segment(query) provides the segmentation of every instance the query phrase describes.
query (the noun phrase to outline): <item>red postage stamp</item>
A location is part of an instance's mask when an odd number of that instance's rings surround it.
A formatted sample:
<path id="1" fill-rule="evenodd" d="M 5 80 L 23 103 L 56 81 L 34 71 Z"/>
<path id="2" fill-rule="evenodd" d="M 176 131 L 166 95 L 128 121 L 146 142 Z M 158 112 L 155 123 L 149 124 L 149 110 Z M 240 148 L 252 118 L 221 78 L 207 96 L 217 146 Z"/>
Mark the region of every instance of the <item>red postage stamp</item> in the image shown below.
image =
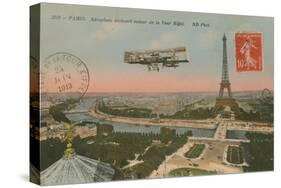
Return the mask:
<path id="1" fill-rule="evenodd" d="M 236 70 L 237 72 L 250 71 L 261 71 L 263 70 L 262 51 L 262 33 L 256 32 L 254 33 L 244 32 L 242 33 L 236 33 L 235 36 L 236 59 Z"/>

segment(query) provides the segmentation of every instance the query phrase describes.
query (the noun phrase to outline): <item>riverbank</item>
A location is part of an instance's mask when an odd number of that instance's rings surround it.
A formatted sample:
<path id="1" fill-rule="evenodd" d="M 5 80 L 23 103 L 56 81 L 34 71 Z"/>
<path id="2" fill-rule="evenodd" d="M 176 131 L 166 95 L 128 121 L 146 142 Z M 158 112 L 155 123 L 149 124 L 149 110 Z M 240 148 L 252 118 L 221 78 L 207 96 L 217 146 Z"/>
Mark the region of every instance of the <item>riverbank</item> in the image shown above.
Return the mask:
<path id="1" fill-rule="evenodd" d="M 210 120 L 185 120 L 165 119 L 161 119 L 157 121 L 157 120 L 142 118 L 136 118 L 122 117 L 113 115 L 109 115 L 101 112 L 96 108 L 89 112 L 89 114 L 100 120 L 105 120 L 118 123 L 124 123 L 132 125 L 154 126 L 173 127 L 191 128 L 212 129 L 216 129 L 216 126 L 214 121 Z"/>

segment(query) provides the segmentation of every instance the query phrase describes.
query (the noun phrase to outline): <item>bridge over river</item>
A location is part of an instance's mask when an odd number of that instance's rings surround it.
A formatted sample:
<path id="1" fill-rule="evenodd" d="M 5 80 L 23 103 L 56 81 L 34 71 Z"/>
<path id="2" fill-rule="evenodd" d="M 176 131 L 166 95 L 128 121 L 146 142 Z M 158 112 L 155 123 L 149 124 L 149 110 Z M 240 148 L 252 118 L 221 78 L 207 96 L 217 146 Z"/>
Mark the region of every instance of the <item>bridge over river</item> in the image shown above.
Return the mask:
<path id="1" fill-rule="evenodd" d="M 228 139 L 226 138 L 227 132 L 227 127 L 229 123 L 223 120 L 221 120 L 218 124 L 216 131 L 213 138 L 199 137 L 189 137 L 189 141 L 200 143 L 211 143 L 216 142 L 232 144 L 247 143 L 248 143 L 251 141 L 247 139 Z"/>

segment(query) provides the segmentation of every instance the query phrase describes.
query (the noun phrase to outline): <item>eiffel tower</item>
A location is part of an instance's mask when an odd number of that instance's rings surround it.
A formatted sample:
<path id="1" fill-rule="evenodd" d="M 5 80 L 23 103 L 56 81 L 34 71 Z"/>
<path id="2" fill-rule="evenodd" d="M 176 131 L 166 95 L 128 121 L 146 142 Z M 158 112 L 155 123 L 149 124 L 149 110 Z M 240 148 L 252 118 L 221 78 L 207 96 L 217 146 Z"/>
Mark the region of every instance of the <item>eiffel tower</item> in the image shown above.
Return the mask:
<path id="1" fill-rule="evenodd" d="M 236 114 L 239 113 L 239 107 L 237 103 L 233 97 L 232 96 L 231 88 L 231 84 L 229 80 L 228 66 L 227 57 L 227 50 L 226 43 L 227 39 L 224 33 L 223 40 L 223 56 L 222 73 L 222 77 L 220 85 L 219 95 L 216 99 L 216 103 L 214 108 L 214 112 L 217 113 L 219 112 L 227 106 L 229 106 Z M 227 90 L 227 94 L 228 95 L 224 96 L 224 92 L 225 88 Z"/>

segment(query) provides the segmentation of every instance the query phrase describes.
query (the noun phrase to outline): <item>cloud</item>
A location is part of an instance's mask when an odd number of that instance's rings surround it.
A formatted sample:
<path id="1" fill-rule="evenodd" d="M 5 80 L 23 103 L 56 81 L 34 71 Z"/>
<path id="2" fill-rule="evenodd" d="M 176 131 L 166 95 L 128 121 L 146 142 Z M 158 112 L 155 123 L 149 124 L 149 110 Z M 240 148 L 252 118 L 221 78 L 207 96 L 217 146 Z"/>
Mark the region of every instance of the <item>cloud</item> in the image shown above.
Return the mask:
<path id="1" fill-rule="evenodd" d="M 205 49 L 211 49 L 218 44 L 218 41 L 220 41 L 223 35 L 223 33 L 219 33 L 218 31 L 210 30 L 209 31 L 205 31 L 200 33 L 198 37 L 198 43 L 200 47 L 200 48 Z"/>
<path id="2" fill-rule="evenodd" d="M 136 31 L 137 26 L 134 25 L 129 23 L 122 23 L 106 22 L 108 23 L 104 23 L 100 24 L 100 26 L 93 34 L 93 38 L 97 40 L 105 40 L 110 39 L 114 37 L 118 37 L 120 35 L 124 36 L 126 34 L 124 33 L 133 32 L 135 29 Z"/>
<path id="3" fill-rule="evenodd" d="M 93 37 L 97 40 L 105 40 L 105 39 L 117 34 L 121 29 L 122 31 L 122 26 L 121 28 L 120 24 L 112 23 L 102 23 L 100 28 L 95 31 L 93 35 Z"/>
<path id="4" fill-rule="evenodd" d="M 184 39 L 181 33 L 177 32 L 165 32 L 160 35 L 158 39 L 154 40 L 152 40 L 149 46 L 149 48 L 169 48 L 173 47 L 184 46 L 185 42 L 184 41 L 183 43 Z"/>

